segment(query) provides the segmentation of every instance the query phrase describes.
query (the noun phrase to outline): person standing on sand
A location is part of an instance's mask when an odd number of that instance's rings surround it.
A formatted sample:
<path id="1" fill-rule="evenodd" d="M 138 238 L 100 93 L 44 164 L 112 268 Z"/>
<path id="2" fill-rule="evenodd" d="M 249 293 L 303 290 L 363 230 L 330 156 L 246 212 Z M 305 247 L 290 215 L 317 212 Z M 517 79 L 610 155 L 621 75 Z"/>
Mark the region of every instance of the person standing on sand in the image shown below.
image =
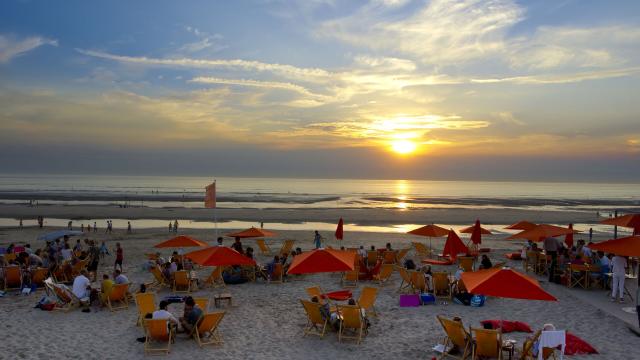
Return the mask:
<path id="1" fill-rule="evenodd" d="M 170 233 L 171 233 L 173 229 L 172 227 L 172 225 L 173 227 L 172 222 L 169 222 L 168 228 Z"/>
<path id="2" fill-rule="evenodd" d="M 548 237 L 544 239 L 544 244 L 543 246 L 546 254 L 551 256 L 551 263 L 548 270 L 549 276 L 549 283 L 554 281 L 555 270 L 557 266 L 557 257 L 558 249 L 560 246 L 557 239 L 553 237 Z"/>
<path id="3" fill-rule="evenodd" d="M 177 218 L 174 222 L 173 230 L 175 234 L 176 233 L 178 232 L 178 223 Z"/>
<path id="4" fill-rule="evenodd" d="M 317 249 L 321 248 L 322 244 L 322 237 L 317 230 L 315 230 L 314 241 L 315 248 Z"/>
<path id="5" fill-rule="evenodd" d="M 616 293 L 618 293 L 619 299 L 619 303 L 624 303 L 625 278 L 626 274 L 627 260 L 624 256 L 615 255 L 611 261 L 612 281 L 612 288 L 611 301 L 615 303 L 616 297 Z"/>
<path id="6" fill-rule="evenodd" d="M 96 233 L 97 231 L 97 222 L 94 222 L 93 228 L 93 232 Z"/>
<path id="7" fill-rule="evenodd" d="M 23 229 L 23 222 L 22 217 L 19 221 L 19 228 L 22 229 Z"/>
<path id="8" fill-rule="evenodd" d="M 128 221 L 127 224 L 128 224 L 127 227 L 127 233 L 130 234 L 132 233 L 132 227 L 130 221 Z"/>
<path id="9" fill-rule="evenodd" d="M 117 244 L 116 242 L 116 247 L 115 254 L 116 252 L 116 257 L 114 265 L 114 271 L 117 270 L 118 265 L 121 272 L 122 271 L 123 255 L 123 250 L 119 242 Z"/>

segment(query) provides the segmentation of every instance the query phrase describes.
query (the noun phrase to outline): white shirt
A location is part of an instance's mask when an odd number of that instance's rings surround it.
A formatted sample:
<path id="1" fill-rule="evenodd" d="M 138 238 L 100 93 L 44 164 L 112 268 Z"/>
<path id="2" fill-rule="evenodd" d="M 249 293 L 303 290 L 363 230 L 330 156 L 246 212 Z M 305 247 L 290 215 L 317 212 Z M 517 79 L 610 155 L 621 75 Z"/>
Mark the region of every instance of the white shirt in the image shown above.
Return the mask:
<path id="1" fill-rule="evenodd" d="M 123 274 L 119 274 L 114 280 L 115 280 L 115 284 L 127 284 L 129 283 L 129 279 Z"/>
<path id="2" fill-rule="evenodd" d="M 619 256 L 614 256 L 612 260 L 611 261 L 611 269 L 612 273 L 619 275 L 625 275 L 626 271 L 625 270 L 627 264 L 627 260 L 623 257 Z"/>
<path id="3" fill-rule="evenodd" d="M 172 323 L 173 323 L 177 324 L 178 322 L 174 315 L 166 310 L 161 309 L 154 311 L 152 314 L 152 319 L 167 319 Z"/>
<path id="4" fill-rule="evenodd" d="M 173 262 L 170 264 L 169 271 L 172 274 L 177 271 L 177 263 Z"/>
<path id="5" fill-rule="evenodd" d="M 72 291 L 74 295 L 80 299 L 82 299 L 88 297 L 88 293 L 87 288 L 91 283 L 89 279 L 85 276 L 83 275 L 79 275 L 74 279 L 73 284 Z"/>
<path id="6" fill-rule="evenodd" d="M 592 252 L 591 249 L 586 246 L 583 246 L 582 250 L 585 257 L 590 257 L 592 256 Z"/>
<path id="7" fill-rule="evenodd" d="M 73 251 L 70 249 L 62 249 L 61 252 L 61 254 L 64 260 L 70 260 L 72 259 Z"/>

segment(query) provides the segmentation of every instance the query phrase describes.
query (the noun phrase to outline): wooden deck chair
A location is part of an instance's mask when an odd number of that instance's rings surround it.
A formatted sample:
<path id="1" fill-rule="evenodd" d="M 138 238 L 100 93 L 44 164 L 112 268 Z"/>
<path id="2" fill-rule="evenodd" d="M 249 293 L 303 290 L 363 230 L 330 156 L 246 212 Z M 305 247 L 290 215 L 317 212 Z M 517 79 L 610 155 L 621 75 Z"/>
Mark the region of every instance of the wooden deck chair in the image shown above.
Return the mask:
<path id="1" fill-rule="evenodd" d="M 348 272 L 344 272 L 341 279 L 341 285 L 344 287 L 349 287 L 353 288 L 357 287 L 358 282 L 359 278 L 359 266 L 355 266 L 353 270 Z"/>
<path id="2" fill-rule="evenodd" d="M 443 328 L 445 335 L 443 342 L 444 344 L 444 348 L 440 359 L 445 359 L 443 358 L 448 357 L 465 360 L 470 354 L 471 356 L 472 338 L 468 331 L 464 327 L 463 323 L 460 321 L 455 321 L 438 315 L 437 318 Z M 458 347 L 460 353 L 456 355 L 448 353 L 454 345 Z"/>
<path id="3" fill-rule="evenodd" d="M 411 248 L 404 248 L 406 249 L 401 249 L 397 252 L 396 257 L 396 263 L 401 264 L 403 259 L 407 255 Z"/>
<path id="4" fill-rule="evenodd" d="M 222 275 L 224 268 L 223 266 L 216 266 L 209 276 L 205 279 L 204 284 L 210 286 L 214 288 L 219 287 L 225 287 L 226 285 L 225 283 Z"/>
<path id="5" fill-rule="evenodd" d="M 538 259 L 539 253 L 535 251 L 527 251 L 526 254 L 525 267 L 525 271 L 531 271 L 535 273 L 539 272 L 538 271 Z"/>
<path id="6" fill-rule="evenodd" d="M 324 293 L 321 288 L 320 286 L 313 286 L 305 289 L 306 292 L 311 300 L 313 297 L 317 297 L 319 301 L 320 304 L 323 304 L 325 300 L 329 300 L 328 299 L 324 299 L 322 296 Z"/>
<path id="7" fill-rule="evenodd" d="M 49 270 L 46 268 L 37 268 L 32 272 L 31 277 L 31 284 L 34 285 L 34 284 L 39 288 L 43 288 L 44 286 L 44 281 L 45 281 L 49 274 Z"/>
<path id="8" fill-rule="evenodd" d="M 74 278 L 80 274 L 82 270 L 86 269 L 86 268 L 88 264 L 88 259 L 84 260 L 81 260 L 77 262 L 72 266 L 71 273 L 73 278 Z"/>
<path id="9" fill-rule="evenodd" d="M 432 275 L 432 279 L 434 290 L 434 295 L 437 297 L 445 297 L 451 299 L 452 294 L 450 285 L 449 280 L 449 273 L 445 272 L 434 272 Z"/>
<path id="10" fill-rule="evenodd" d="M 191 293 L 191 281 L 189 278 L 189 272 L 185 270 L 182 270 L 174 272 L 173 289 L 174 293 L 178 292 L 182 292 Z"/>
<path id="11" fill-rule="evenodd" d="M 370 287 L 364 287 L 361 292 L 358 301 L 357 300 L 358 305 L 368 313 L 371 313 L 372 316 L 377 317 L 377 313 L 374 305 L 377 298 L 378 288 Z"/>
<path id="12" fill-rule="evenodd" d="M 271 276 L 270 283 L 283 283 L 283 266 L 281 263 L 277 263 L 276 265 L 275 263 Z"/>
<path id="13" fill-rule="evenodd" d="M 501 360 L 502 358 L 502 339 L 501 332 L 498 330 L 489 329 L 471 328 L 471 333 L 474 340 L 474 345 L 472 348 L 472 359 L 489 359 L 493 358 Z"/>
<path id="14" fill-rule="evenodd" d="M 374 275 L 373 279 L 377 281 L 381 285 L 385 285 L 392 274 L 394 269 L 394 265 L 390 264 L 383 264 L 381 267 L 380 272 L 376 275 Z"/>
<path id="15" fill-rule="evenodd" d="M 428 289 L 424 275 L 421 271 L 412 271 L 411 274 L 411 281 L 412 287 L 414 292 L 421 293 L 426 293 Z"/>
<path id="16" fill-rule="evenodd" d="M 569 280 L 568 285 L 572 288 L 577 286 L 583 288 L 587 288 L 587 283 L 586 270 L 588 269 L 585 265 L 573 264 L 569 264 Z"/>
<path id="17" fill-rule="evenodd" d="M 304 336 L 305 337 L 310 334 L 318 335 L 322 339 L 326 331 L 328 322 L 328 318 L 322 316 L 321 309 L 321 304 L 306 300 L 300 300 L 307 315 L 307 323 L 303 330 Z"/>
<path id="18" fill-rule="evenodd" d="M 431 256 L 431 251 L 424 244 L 417 242 L 412 242 L 413 245 L 417 256 L 423 258 L 427 258 Z"/>
<path id="19" fill-rule="evenodd" d="M 537 274 L 540 275 L 547 275 L 548 273 L 548 266 L 550 262 L 549 256 L 545 255 L 539 255 L 538 257 L 537 270 Z"/>
<path id="20" fill-rule="evenodd" d="M 262 255 L 267 256 L 271 256 L 272 253 L 270 248 L 269 247 L 266 243 L 264 239 L 257 239 L 256 242 Z"/>
<path id="21" fill-rule="evenodd" d="M 89 305 L 89 299 L 78 299 L 69 288 L 62 284 L 55 283 L 52 278 L 48 278 L 45 282 L 45 288 L 49 296 L 54 296 L 57 300 L 55 310 L 60 310 L 64 312 L 67 312 L 82 305 Z"/>
<path id="22" fill-rule="evenodd" d="M 386 264 L 396 264 L 396 253 L 393 251 L 385 251 L 383 254 L 383 263 Z"/>
<path id="23" fill-rule="evenodd" d="M 137 308 L 138 316 L 136 326 L 142 325 L 146 315 L 152 313 L 156 310 L 156 294 L 152 292 L 147 292 L 143 293 L 135 293 L 135 301 Z"/>
<path id="24" fill-rule="evenodd" d="M 111 291 L 107 297 L 106 302 L 108 307 L 112 312 L 116 310 L 124 309 L 128 309 L 129 305 L 127 295 L 129 284 L 116 284 L 112 287 Z"/>
<path id="25" fill-rule="evenodd" d="M 204 313 L 199 320 L 196 327 L 194 329 L 194 338 L 200 347 L 207 345 L 221 345 L 223 342 L 218 330 L 218 327 L 226 312 L 222 311 L 223 312 Z"/>
<path id="26" fill-rule="evenodd" d="M 374 250 L 371 250 L 367 252 L 367 265 L 371 267 L 376 265 L 378 258 L 378 252 Z"/>
<path id="27" fill-rule="evenodd" d="M 208 310 L 210 301 L 209 298 L 203 297 L 195 297 L 193 298 L 196 304 L 202 311 L 206 313 Z"/>
<path id="28" fill-rule="evenodd" d="M 462 256 L 458 257 L 458 262 L 460 266 L 464 271 L 465 272 L 473 272 L 474 270 L 474 261 L 475 261 L 474 257 L 468 256 Z"/>
<path id="29" fill-rule="evenodd" d="M 538 340 L 541 334 L 541 330 L 537 330 L 531 338 L 525 340 L 523 344 L 522 350 L 519 359 L 522 360 L 532 360 L 536 359 L 533 354 L 533 347 L 534 345 Z"/>
<path id="30" fill-rule="evenodd" d="M 395 266 L 396 270 L 397 270 L 401 277 L 402 281 L 398 290 L 396 292 L 401 293 L 412 289 L 411 281 L 411 277 L 409 273 L 405 268 L 400 266 Z"/>
<path id="31" fill-rule="evenodd" d="M 169 288 L 171 287 L 164 275 L 161 271 L 159 267 L 155 266 L 150 268 L 150 271 L 154 277 L 153 282 L 148 286 L 151 288 L 157 288 L 159 289 L 165 287 Z"/>
<path id="32" fill-rule="evenodd" d="M 343 338 L 348 339 L 355 339 L 357 344 L 361 342 L 363 335 L 366 335 L 365 322 L 360 307 L 356 305 L 338 305 L 337 308 L 339 315 L 342 319 L 340 324 L 338 336 L 339 340 L 341 343 Z M 352 331 L 354 335 L 346 335 L 347 331 Z"/>
<path id="33" fill-rule="evenodd" d="M 291 251 L 295 242 L 295 240 L 285 240 L 279 252 L 279 256 L 281 257 L 285 254 L 289 254 Z"/>
<path id="34" fill-rule="evenodd" d="M 144 351 L 145 355 L 149 353 L 162 353 L 169 354 L 171 345 L 173 341 L 174 335 L 172 330 L 170 330 L 168 319 L 145 319 L 144 322 L 145 335 L 146 337 L 144 345 Z"/>
<path id="35" fill-rule="evenodd" d="M 16 265 L 6 266 L 4 269 L 4 291 L 15 290 L 21 290 L 22 286 L 22 273 L 20 267 Z"/>

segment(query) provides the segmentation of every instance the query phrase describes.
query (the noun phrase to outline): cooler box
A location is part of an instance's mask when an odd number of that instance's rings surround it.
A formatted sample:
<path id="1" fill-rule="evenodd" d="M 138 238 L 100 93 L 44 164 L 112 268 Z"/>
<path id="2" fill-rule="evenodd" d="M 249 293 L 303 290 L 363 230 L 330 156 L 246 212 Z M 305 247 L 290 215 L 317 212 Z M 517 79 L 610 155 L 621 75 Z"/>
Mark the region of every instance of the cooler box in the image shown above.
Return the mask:
<path id="1" fill-rule="evenodd" d="M 436 300 L 435 296 L 433 294 L 425 293 L 420 295 L 420 299 L 423 305 L 435 304 Z"/>

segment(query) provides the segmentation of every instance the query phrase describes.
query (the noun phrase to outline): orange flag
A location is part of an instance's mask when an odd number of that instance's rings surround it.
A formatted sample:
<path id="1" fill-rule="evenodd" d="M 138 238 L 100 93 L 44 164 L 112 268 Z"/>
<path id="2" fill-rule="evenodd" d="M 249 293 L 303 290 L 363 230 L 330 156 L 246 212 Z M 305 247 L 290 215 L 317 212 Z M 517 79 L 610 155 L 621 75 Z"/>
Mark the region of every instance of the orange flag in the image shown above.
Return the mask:
<path id="1" fill-rule="evenodd" d="M 205 200 L 204 202 L 205 208 L 216 208 L 216 183 L 214 180 L 214 182 L 206 187 L 206 191 Z"/>

